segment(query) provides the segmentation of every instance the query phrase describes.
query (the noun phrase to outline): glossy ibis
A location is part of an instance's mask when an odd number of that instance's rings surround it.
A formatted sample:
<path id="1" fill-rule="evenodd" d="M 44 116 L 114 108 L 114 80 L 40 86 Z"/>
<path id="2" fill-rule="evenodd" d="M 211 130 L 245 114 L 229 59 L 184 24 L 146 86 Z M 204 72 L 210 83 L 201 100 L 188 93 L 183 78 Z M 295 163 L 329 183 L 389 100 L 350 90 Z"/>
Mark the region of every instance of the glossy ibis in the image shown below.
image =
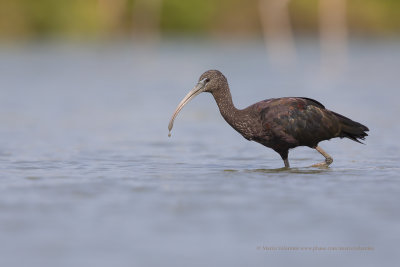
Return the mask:
<path id="1" fill-rule="evenodd" d="M 367 135 L 366 131 L 370 131 L 367 127 L 344 116 L 329 110 L 325 108 L 322 104 L 315 100 L 303 97 L 294 97 L 274 98 L 261 101 L 241 110 L 234 106 L 226 77 L 219 70 L 209 70 L 202 74 L 197 84 L 184 98 L 177 107 L 170 121 L 168 128 L 171 133 L 174 121 L 180 111 L 189 101 L 202 92 L 208 92 L 212 94 L 224 119 L 237 131 L 248 140 L 257 142 L 276 151 L 282 158 L 287 169 L 289 167 L 288 154 L 289 149 L 299 146 L 307 146 L 315 149 L 325 157 L 325 161 L 311 166 L 316 167 L 328 167 L 334 160 L 317 144 L 321 141 L 337 137 L 344 138 L 348 138 L 354 141 L 361 143 L 359 140 L 364 140 Z"/>

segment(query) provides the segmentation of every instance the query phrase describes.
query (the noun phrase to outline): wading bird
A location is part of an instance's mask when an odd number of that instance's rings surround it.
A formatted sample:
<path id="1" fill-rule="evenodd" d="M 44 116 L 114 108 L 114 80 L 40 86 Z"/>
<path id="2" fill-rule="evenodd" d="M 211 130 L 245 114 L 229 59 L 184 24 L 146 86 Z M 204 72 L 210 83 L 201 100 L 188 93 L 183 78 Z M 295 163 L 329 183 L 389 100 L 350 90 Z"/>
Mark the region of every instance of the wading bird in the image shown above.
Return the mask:
<path id="1" fill-rule="evenodd" d="M 323 149 L 318 146 L 319 141 L 327 140 L 338 137 L 343 138 L 347 138 L 360 143 L 359 139 L 364 140 L 367 135 L 366 131 L 370 131 L 367 127 L 344 116 L 327 109 L 319 102 L 310 98 L 296 97 L 273 98 L 258 102 L 244 109 L 238 109 L 234 106 L 226 77 L 219 70 L 209 70 L 202 74 L 197 84 L 184 98 L 177 107 L 169 123 L 168 130 L 171 132 L 175 118 L 183 107 L 192 99 L 199 94 L 203 92 L 208 92 L 212 94 L 219 108 L 221 114 L 228 124 L 229 124 L 245 138 L 248 140 L 257 142 L 276 151 L 283 159 L 285 167 L 289 169 L 288 150 L 300 146 L 306 146 L 315 149 L 325 157 L 325 161 L 311 166 L 315 167 L 328 167 L 333 161 L 332 157 L 327 154 Z"/>

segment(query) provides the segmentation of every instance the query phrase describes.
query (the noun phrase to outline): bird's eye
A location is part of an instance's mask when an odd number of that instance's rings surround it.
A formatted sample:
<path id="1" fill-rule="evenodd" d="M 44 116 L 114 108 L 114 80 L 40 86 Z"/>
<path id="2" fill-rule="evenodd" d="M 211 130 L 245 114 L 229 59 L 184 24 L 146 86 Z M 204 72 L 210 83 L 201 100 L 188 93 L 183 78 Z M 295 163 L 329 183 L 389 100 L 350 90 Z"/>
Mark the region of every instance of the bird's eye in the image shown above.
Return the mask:
<path id="1" fill-rule="evenodd" d="M 208 78 L 206 78 L 205 81 L 207 83 L 211 80 Z"/>

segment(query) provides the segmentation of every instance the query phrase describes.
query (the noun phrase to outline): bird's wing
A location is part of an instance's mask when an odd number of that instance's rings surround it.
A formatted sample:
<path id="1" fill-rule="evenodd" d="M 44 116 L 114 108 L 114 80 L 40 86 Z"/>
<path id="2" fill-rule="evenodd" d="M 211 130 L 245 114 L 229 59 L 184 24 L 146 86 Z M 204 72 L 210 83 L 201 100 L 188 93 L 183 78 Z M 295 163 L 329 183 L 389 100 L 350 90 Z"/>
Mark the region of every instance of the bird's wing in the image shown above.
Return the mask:
<path id="1" fill-rule="evenodd" d="M 339 130 L 339 126 L 337 118 L 319 102 L 309 98 L 291 97 L 286 98 L 272 99 L 257 103 L 256 108 L 260 110 L 261 120 L 265 129 L 277 138 L 283 139 L 293 144 L 300 145 L 315 146 L 319 141 L 329 139 L 337 136 Z"/>

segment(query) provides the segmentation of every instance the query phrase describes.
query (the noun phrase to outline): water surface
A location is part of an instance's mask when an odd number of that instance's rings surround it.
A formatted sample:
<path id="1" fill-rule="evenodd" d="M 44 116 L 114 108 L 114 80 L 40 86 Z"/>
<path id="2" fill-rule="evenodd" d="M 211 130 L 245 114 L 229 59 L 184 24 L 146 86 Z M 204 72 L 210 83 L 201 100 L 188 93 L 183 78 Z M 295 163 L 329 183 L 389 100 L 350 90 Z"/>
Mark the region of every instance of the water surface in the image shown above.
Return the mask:
<path id="1" fill-rule="evenodd" d="M 325 72 L 321 64 L 317 43 L 311 40 L 298 43 L 296 63 L 287 69 L 271 65 L 263 45 L 259 42 L 209 43 L 196 44 L 189 41 L 171 41 L 151 46 L 129 42 L 99 45 L 81 44 L 34 44 L 21 47 L 1 47 L 0 55 L 0 266 L 202 266 L 206 265 L 237 266 L 296 265 L 300 262 L 313 265 L 336 266 L 349 262 L 358 266 L 394 265 L 398 258 L 398 245 L 400 241 L 399 122 L 400 47 L 398 42 L 372 42 L 353 41 L 349 47 L 347 66 Z M 282 169 L 283 163 L 278 154 L 255 143 L 246 141 L 223 121 L 211 96 L 203 93 L 184 108 L 177 118 L 170 139 L 167 127 L 172 112 L 181 99 L 195 84 L 200 74 L 208 69 L 219 69 L 227 76 L 236 106 L 242 108 L 262 99 L 284 96 L 305 96 L 317 99 L 328 108 L 366 124 L 371 130 L 365 146 L 346 140 L 332 140 L 319 144 L 335 159 L 330 169 L 319 169 L 307 167 L 323 159 L 320 154 L 308 148 L 298 148 L 290 152 L 291 170 Z M 370 251 L 268 251 L 266 247 L 359 247 L 371 247 Z"/>

